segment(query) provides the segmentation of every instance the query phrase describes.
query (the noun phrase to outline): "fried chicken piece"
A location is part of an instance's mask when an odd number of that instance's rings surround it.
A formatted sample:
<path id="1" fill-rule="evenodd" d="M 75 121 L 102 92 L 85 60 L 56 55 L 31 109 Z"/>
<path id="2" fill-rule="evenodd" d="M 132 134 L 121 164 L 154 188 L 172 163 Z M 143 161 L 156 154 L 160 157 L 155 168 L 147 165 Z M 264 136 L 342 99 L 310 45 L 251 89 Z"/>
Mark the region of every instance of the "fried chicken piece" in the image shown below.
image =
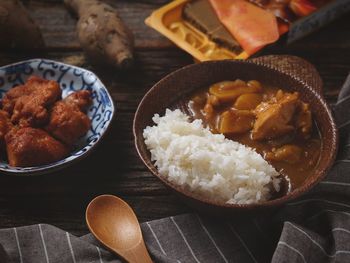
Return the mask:
<path id="1" fill-rule="evenodd" d="M 91 125 L 91 121 L 87 115 L 81 109 L 86 109 L 91 103 L 91 93 L 88 91 L 78 91 L 68 96 L 68 97 L 61 101 L 56 102 L 51 111 L 49 123 L 46 127 L 46 130 L 54 137 L 67 145 L 72 145 L 82 136 L 89 130 Z"/>
<path id="2" fill-rule="evenodd" d="M 278 92 L 271 102 L 264 102 L 257 106 L 255 111 L 256 115 L 256 120 L 253 127 L 252 134 L 252 138 L 255 140 L 270 139 L 278 137 L 294 131 L 295 127 L 291 123 L 295 112 L 300 102 L 298 93 L 284 93 L 282 94 Z"/>
<path id="3" fill-rule="evenodd" d="M 49 118 L 48 112 L 46 108 L 43 104 L 41 98 L 34 96 L 23 96 L 18 98 L 16 102 L 11 120 L 13 123 L 17 124 L 22 127 L 29 127 L 27 126 L 37 127 L 44 124 Z"/>
<path id="4" fill-rule="evenodd" d="M 44 124 L 48 119 L 48 107 L 60 98 L 61 94 L 61 90 L 58 83 L 56 81 L 46 80 L 32 75 L 25 84 L 13 88 L 6 93 L 2 101 L 3 109 L 12 115 L 11 120 L 14 124 L 18 124 L 21 126 L 39 126 Z"/>
<path id="5" fill-rule="evenodd" d="M 33 93 L 37 87 L 32 85 L 19 85 L 15 87 L 14 87 L 7 92 L 5 94 L 1 101 L 2 107 L 2 109 L 10 114 L 12 114 L 17 99 L 23 96 L 27 96 Z"/>
<path id="6" fill-rule="evenodd" d="M 0 110 L 0 149 L 1 151 L 4 147 L 5 149 L 5 143 L 4 138 L 5 140 L 5 135 L 12 129 L 13 125 L 10 120 L 8 113 L 6 111 Z"/>
<path id="7" fill-rule="evenodd" d="M 52 137 L 46 132 L 43 130 L 30 127 L 25 127 L 21 128 L 14 128 L 5 136 L 5 140 L 7 148 L 7 153 L 10 166 L 21 167 L 27 167 L 41 165 L 51 163 L 59 160 L 65 157 L 69 152 L 69 148 L 64 145 Z"/>
<path id="8" fill-rule="evenodd" d="M 91 96 L 91 92 L 87 90 L 83 90 L 72 93 L 63 100 L 66 103 L 74 106 L 74 105 L 78 106 L 78 107 L 82 112 L 86 112 L 89 106 L 91 105 L 92 101 Z"/>

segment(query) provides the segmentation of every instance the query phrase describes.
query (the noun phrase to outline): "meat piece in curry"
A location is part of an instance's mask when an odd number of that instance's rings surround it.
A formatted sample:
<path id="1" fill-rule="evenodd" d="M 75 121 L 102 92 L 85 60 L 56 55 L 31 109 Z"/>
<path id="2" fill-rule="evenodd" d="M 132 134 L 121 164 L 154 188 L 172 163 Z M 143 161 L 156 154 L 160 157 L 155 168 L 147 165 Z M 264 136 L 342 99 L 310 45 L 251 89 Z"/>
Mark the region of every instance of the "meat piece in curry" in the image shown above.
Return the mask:
<path id="1" fill-rule="evenodd" d="M 312 119 L 310 105 L 302 100 L 299 92 L 291 92 L 265 85 L 255 80 L 246 81 L 240 80 L 219 82 L 198 91 L 189 99 L 187 106 L 194 118 L 199 118 L 215 133 L 222 133 L 228 138 L 254 148 L 284 176 L 290 180 L 292 188 L 301 185 L 306 178 L 313 172 L 317 164 L 321 147 L 321 140 L 315 123 Z"/>
<path id="2" fill-rule="evenodd" d="M 251 135 L 254 140 L 272 139 L 292 132 L 295 128 L 292 122 L 293 117 L 300 102 L 298 93 L 294 92 L 295 93 L 285 93 L 279 96 L 272 97 L 271 101 L 260 103 L 254 111 L 256 118 Z"/>
<path id="3" fill-rule="evenodd" d="M 295 123 L 297 131 L 298 131 L 299 135 L 306 139 L 310 137 L 310 135 L 312 128 L 312 115 L 310 109 L 309 104 L 302 102 L 299 105 L 298 110 L 296 115 L 296 119 Z"/>

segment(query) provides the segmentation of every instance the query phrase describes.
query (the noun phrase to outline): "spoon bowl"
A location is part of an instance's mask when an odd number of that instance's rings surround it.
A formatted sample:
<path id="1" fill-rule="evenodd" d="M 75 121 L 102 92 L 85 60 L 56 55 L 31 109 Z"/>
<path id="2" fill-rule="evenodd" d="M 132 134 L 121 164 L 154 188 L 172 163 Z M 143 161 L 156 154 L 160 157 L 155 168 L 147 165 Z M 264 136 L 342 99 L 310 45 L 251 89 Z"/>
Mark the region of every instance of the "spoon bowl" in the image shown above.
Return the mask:
<path id="1" fill-rule="evenodd" d="M 147 263 L 152 261 L 148 253 L 143 239 L 142 234 L 138 220 L 131 207 L 121 199 L 112 195 L 102 195 L 93 199 L 88 206 L 86 212 L 86 221 L 89 229 L 94 236 L 105 246 L 117 254 L 128 262 L 142 262 Z"/>

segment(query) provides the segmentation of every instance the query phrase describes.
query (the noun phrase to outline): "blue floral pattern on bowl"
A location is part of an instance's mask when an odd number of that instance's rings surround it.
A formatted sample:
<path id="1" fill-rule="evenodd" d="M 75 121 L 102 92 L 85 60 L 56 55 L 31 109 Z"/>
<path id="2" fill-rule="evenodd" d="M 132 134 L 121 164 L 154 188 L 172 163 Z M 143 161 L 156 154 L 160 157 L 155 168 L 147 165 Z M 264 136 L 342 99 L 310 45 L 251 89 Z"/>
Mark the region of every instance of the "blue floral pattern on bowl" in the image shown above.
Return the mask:
<path id="1" fill-rule="evenodd" d="M 64 98 L 74 91 L 83 90 L 90 90 L 92 93 L 92 104 L 88 110 L 87 114 L 91 120 L 91 129 L 75 144 L 75 150 L 66 158 L 50 164 L 34 167 L 11 167 L 5 160 L 0 160 L 0 171 L 8 173 L 23 174 L 40 174 L 55 170 L 61 169 L 74 161 L 76 161 L 87 155 L 92 149 L 102 138 L 112 121 L 114 113 L 114 106 L 113 101 L 107 89 L 94 73 L 81 68 L 50 60 L 44 59 L 33 59 L 0 67 L 0 98 L 2 98 L 7 91 L 13 87 L 24 83 L 32 74 L 43 78 L 58 81 L 62 90 L 62 98 Z"/>

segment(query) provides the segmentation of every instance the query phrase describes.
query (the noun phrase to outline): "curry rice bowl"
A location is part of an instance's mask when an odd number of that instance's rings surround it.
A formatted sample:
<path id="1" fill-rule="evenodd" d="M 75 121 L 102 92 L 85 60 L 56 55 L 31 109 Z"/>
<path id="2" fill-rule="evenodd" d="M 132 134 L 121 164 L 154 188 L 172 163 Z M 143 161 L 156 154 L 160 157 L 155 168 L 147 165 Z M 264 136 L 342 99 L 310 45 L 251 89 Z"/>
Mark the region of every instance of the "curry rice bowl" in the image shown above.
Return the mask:
<path id="1" fill-rule="evenodd" d="M 280 182 L 279 173 L 253 149 L 237 142 L 227 139 L 221 134 L 213 134 L 208 128 L 204 128 L 201 120 L 189 121 L 189 117 L 177 109 L 173 111 L 168 109 L 162 118 L 156 113 L 153 118 L 155 125 L 146 127 L 143 132 L 145 143 L 151 154 L 151 158 L 161 175 L 171 182 L 195 193 L 215 201 L 230 204 L 249 204 L 262 202 L 270 199 L 272 191 L 280 192 Z"/>

